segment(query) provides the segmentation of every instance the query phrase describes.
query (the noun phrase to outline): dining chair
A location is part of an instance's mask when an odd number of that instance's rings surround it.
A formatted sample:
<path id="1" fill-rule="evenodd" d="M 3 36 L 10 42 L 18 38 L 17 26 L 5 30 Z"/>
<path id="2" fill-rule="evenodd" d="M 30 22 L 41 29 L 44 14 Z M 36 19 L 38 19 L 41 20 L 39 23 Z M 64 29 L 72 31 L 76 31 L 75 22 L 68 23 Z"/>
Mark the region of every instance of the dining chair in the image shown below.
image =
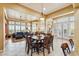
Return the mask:
<path id="1" fill-rule="evenodd" d="M 25 38 L 25 52 L 28 45 L 27 41 L 28 37 L 26 35 Z"/>
<path id="2" fill-rule="evenodd" d="M 28 33 L 26 34 L 25 35 L 25 39 L 26 37 L 25 42 L 26 40 L 25 45 L 25 52 L 28 45 L 27 40 L 29 35 L 30 37 L 33 36 L 33 33 Z"/>
<path id="3" fill-rule="evenodd" d="M 25 33 L 25 52 L 26 50 L 26 49 L 28 45 L 27 38 L 28 40 L 29 33 L 26 35 Z"/>
<path id="4" fill-rule="evenodd" d="M 67 53 L 70 53 L 70 51 L 69 47 L 67 43 L 62 43 L 61 47 L 64 54 L 64 56 L 68 56 L 67 55 L 65 51 L 67 51 Z"/>
<path id="5" fill-rule="evenodd" d="M 71 46 L 71 50 L 74 46 L 74 41 L 71 39 L 69 39 L 70 44 Z"/>
<path id="6" fill-rule="evenodd" d="M 44 39 L 42 46 L 43 48 L 43 54 L 45 57 L 45 49 L 49 50 L 48 51 L 48 55 L 50 52 L 50 38 L 46 36 Z"/>
<path id="7" fill-rule="evenodd" d="M 53 51 L 53 41 L 54 37 L 51 33 L 47 33 L 47 36 L 49 36 L 50 44 L 50 48 L 51 46 Z"/>
<path id="8" fill-rule="evenodd" d="M 50 45 L 52 48 L 53 51 L 53 42 L 54 36 L 52 34 L 50 37 Z"/>
<path id="9" fill-rule="evenodd" d="M 32 38 L 31 37 L 27 37 L 27 43 L 28 45 L 27 54 L 29 54 L 29 50 L 31 50 L 31 57 L 33 53 L 33 51 L 37 48 L 37 44 L 36 43 L 32 43 Z"/>

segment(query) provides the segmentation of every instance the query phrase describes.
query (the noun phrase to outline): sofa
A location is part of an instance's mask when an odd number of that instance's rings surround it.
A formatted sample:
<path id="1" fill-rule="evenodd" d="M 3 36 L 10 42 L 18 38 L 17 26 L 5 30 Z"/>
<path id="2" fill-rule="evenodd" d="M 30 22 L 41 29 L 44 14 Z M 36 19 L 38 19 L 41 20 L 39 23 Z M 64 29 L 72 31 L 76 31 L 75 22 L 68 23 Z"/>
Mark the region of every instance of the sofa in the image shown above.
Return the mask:
<path id="1" fill-rule="evenodd" d="M 24 32 L 16 32 L 12 34 L 12 38 L 20 39 L 25 37 Z"/>

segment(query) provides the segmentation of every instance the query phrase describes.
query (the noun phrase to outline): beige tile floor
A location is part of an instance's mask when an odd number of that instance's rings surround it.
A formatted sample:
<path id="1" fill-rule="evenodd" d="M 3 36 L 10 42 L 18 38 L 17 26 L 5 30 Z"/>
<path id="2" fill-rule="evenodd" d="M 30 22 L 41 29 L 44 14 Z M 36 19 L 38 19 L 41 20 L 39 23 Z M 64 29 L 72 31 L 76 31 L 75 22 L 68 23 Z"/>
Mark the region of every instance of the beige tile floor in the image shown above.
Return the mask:
<path id="1" fill-rule="evenodd" d="M 6 44 L 5 51 L 2 53 L 0 53 L 1 56 L 30 56 L 30 54 L 28 55 L 26 54 L 25 49 L 25 41 L 18 42 L 14 43 L 11 41 L 11 39 L 7 41 Z M 62 42 L 67 42 L 68 44 L 70 43 L 66 40 L 56 39 L 54 39 L 54 48 L 53 52 L 51 48 L 51 53 L 49 54 L 47 54 L 47 50 L 45 50 L 45 55 L 48 56 L 64 56 L 62 51 L 61 46 Z M 39 55 L 35 52 L 34 54 L 33 52 L 33 56 L 43 56 L 43 53 L 41 51 Z"/>

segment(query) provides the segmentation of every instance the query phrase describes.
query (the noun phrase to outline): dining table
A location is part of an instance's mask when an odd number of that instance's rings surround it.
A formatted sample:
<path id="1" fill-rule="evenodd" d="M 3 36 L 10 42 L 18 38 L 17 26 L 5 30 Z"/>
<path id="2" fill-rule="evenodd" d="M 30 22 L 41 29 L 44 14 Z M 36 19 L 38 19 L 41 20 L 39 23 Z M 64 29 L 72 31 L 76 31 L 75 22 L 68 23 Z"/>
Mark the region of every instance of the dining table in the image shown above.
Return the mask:
<path id="1" fill-rule="evenodd" d="M 42 43 L 44 43 L 44 37 L 46 37 L 42 34 L 38 35 L 33 35 L 32 38 L 32 43 L 36 43 L 37 45 L 37 49 L 36 49 L 39 55 L 39 51 Z"/>

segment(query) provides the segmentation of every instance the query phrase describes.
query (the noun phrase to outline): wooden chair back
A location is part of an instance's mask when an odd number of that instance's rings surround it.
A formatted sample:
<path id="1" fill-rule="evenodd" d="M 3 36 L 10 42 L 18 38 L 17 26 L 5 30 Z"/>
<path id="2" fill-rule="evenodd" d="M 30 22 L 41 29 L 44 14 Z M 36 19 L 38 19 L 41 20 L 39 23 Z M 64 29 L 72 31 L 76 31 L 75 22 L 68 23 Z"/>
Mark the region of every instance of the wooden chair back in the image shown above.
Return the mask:
<path id="1" fill-rule="evenodd" d="M 31 36 L 26 38 L 28 46 L 29 45 L 33 44 L 32 43 L 32 41 Z"/>

